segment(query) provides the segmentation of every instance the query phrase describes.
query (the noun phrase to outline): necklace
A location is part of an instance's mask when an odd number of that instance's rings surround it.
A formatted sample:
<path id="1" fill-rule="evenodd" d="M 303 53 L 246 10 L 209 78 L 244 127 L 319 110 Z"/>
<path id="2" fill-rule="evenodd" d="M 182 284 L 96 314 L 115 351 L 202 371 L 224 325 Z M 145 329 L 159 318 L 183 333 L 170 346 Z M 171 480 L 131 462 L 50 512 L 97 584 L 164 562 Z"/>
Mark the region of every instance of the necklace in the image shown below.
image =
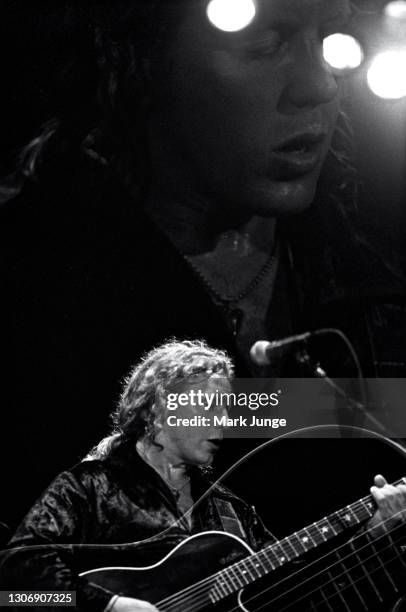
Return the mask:
<path id="1" fill-rule="evenodd" d="M 237 294 L 233 295 L 223 295 L 216 289 L 211 281 L 207 277 L 199 266 L 189 256 L 185 255 L 183 256 L 197 277 L 206 288 L 220 307 L 225 317 L 234 337 L 238 335 L 244 315 L 244 311 L 237 305 L 246 297 L 253 292 L 273 266 L 275 260 L 277 249 L 275 244 L 275 247 L 267 259 L 253 279 Z"/>

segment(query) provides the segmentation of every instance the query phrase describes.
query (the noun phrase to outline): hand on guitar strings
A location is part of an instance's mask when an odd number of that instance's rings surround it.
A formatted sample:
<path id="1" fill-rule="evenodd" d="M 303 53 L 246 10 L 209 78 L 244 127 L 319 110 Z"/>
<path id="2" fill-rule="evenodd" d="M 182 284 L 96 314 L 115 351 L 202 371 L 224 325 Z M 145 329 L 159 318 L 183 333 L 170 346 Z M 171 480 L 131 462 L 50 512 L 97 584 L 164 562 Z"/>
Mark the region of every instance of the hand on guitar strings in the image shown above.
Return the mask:
<path id="1" fill-rule="evenodd" d="M 394 528 L 402 522 L 406 522 L 406 485 L 400 485 L 394 486 L 388 483 L 382 475 L 377 475 L 374 479 L 374 486 L 371 487 L 370 491 L 377 505 L 377 509 L 375 513 L 368 523 L 367 526 L 369 532 L 372 537 L 379 537 Z"/>

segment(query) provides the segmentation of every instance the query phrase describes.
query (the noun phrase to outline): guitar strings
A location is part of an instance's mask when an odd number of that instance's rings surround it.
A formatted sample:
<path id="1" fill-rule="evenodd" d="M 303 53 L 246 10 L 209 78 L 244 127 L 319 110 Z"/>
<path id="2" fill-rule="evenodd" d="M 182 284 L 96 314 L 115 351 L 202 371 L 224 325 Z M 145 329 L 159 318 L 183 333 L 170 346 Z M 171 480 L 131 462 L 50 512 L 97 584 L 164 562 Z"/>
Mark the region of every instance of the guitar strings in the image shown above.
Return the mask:
<path id="1" fill-rule="evenodd" d="M 168 603 L 174 599 L 175 601 L 182 594 L 187 592 L 191 595 L 196 592 L 200 591 L 208 586 L 209 583 L 214 581 L 223 574 L 228 581 L 230 579 L 228 572 L 233 569 L 238 568 L 238 566 L 243 564 L 246 558 L 244 558 L 235 563 L 204 579 L 196 583 L 169 597 L 164 599 L 161 603 Z M 355 510 L 364 509 L 367 502 L 372 499 L 371 496 L 367 496 L 350 505 Z M 257 554 L 260 554 L 270 550 L 278 545 L 282 542 L 293 537 L 296 532 L 275 543 L 270 544 Z M 207 597 L 207 593 L 203 593 L 202 596 Z M 341 509 L 337 514 L 346 509 Z M 232 578 L 230 583 L 233 584 Z M 214 582 L 214 586 L 217 582 Z"/>
<path id="2" fill-rule="evenodd" d="M 363 580 L 369 580 L 365 575 L 361 577 L 351 581 L 351 583 L 346 585 L 345 587 L 341 588 L 340 592 L 347 590 L 354 586 Z M 287 610 L 297 603 L 308 597 L 315 591 L 313 591 L 298 599 L 291 603 L 287 606 L 279 610 L 278 612 L 282 612 L 285 610 Z M 325 598 L 315 602 L 316 610 L 320 603 L 327 602 L 338 595 L 338 592 Z M 332 578 L 327 582 L 323 583 L 319 588 L 319 590 L 330 584 L 334 582 L 336 578 Z M 395 555 L 386 561 L 386 565 L 400 557 L 399 554 L 395 553 Z M 377 567 L 372 570 L 368 572 L 368 576 L 382 569 L 381 567 Z M 366 561 L 375 557 L 373 556 L 378 556 L 378 552 L 367 558 Z M 379 552 L 383 552 L 392 547 L 389 544 L 388 546 L 383 549 Z M 251 611 L 253 612 L 257 612 L 265 606 L 261 606 L 261 607 Z M 353 566 L 351 570 L 356 568 L 358 566 Z M 266 605 L 268 605 L 268 601 Z M 340 576 L 336 577 L 339 578 Z"/>
<path id="3" fill-rule="evenodd" d="M 344 576 L 349 572 L 344 571 L 340 574 L 331 578 L 315 588 L 293 601 L 283 608 L 279 609 L 278 612 L 282 612 L 288 609 L 307 598 L 314 593 L 316 593 L 323 588 L 333 583 L 338 579 Z M 327 602 L 343 591 L 351 588 L 362 580 L 366 580 L 368 578 L 365 575 L 355 580 L 351 579 L 351 582 L 332 595 L 325 597 L 314 604 L 317 608 L 318 604 Z M 364 560 L 364 562 L 372 559 L 382 553 L 393 548 L 391 544 L 378 551 L 376 551 Z M 257 612 L 281 597 L 278 597 L 269 601 L 261 606 L 252 610 L 251 612 Z M 322 574 L 329 571 L 335 565 L 342 563 L 342 560 L 338 560 L 328 568 L 321 571 Z M 393 557 L 386 561 L 383 567 L 401 556 L 396 552 Z M 382 567 L 377 567 L 368 572 L 368 576 L 382 569 Z M 358 563 L 350 568 L 350 571 L 357 568 L 363 563 Z M 256 596 L 247 601 L 251 601 L 260 595 L 254 595 Z M 350 556 L 353 554 L 356 556 L 358 551 L 354 551 Z M 301 586 L 306 582 L 304 581 L 298 586 Z M 231 612 L 236 609 L 234 608 L 228 612 Z M 261 595 L 267 591 L 265 589 Z M 311 580 L 315 577 L 312 577 L 308 580 Z M 297 588 L 296 585 L 293 590 Z M 405 563 L 401 560 L 403 564 Z"/>
<path id="4" fill-rule="evenodd" d="M 350 553 L 346 556 L 341 558 L 315 574 L 299 583 L 287 591 L 273 599 L 269 600 L 264 604 L 251 612 L 256 612 L 261 609 L 266 605 L 273 603 L 282 597 L 285 597 L 287 593 L 294 591 L 310 582 L 315 578 L 328 572 L 336 566 L 356 555 L 372 545 L 389 534 L 385 533 Z M 320 561 L 348 545 L 348 541 L 333 551 L 329 551 L 327 554 L 287 577 L 257 593 L 245 601 L 248 603 L 261 596 L 267 592 L 283 584 L 283 582 L 289 581 L 297 575 L 306 571 L 314 565 L 318 564 Z M 296 603 L 306 598 L 311 594 L 330 584 L 335 580 L 346 575 L 347 571 L 343 571 L 342 573 L 331 579 L 324 582 L 311 591 L 300 597 L 278 612 L 287 609 Z M 393 547 L 391 543 L 380 550 L 377 550 L 372 554 L 361 562 L 357 563 L 351 567 L 351 571 L 362 566 L 365 561 L 369 561 L 388 549 L 391 550 Z M 393 532 L 405 526 L 404 524 L 400 524 L 391 530 Z M 389 561 L 394 561 L 400 554 L 396 553 Z M 227 612 L 233 612 L 240 608 L 234 607 Z M 364 576 L 356 581 L 351 581 L 354 583 L 366 578 Z M 387 521 L 383 521 L 378 525 L 382 525 Z M 366 534 L 360 534 L 357 538 L 361 537 Z M 326 599 L 337 596 L 335 594 Z M 356 538 L 351 541 L 354 542 Z"/>
<path id="5" fill-rule="evenodd" d="M 156 604 L 158 608 L 164 606 L 168 612 L 172 609 L 178 609 L 179 603 L 190 601 L 188 602 L 193 606 L 187 608 L 188 612 L 192 612 L 199 609 L 199 606 L 203 603 L 207 603 L 208 596 L 207 587 L 210 583 L 215 583 L 217 577 L 223 572 L 227 572 L 234 566 L 241 562 L 238 562 L 204 579 L 193 585 L 182 590 L 171 596 L 165 598 Z M 265 589 L 251 598 L 248 602 L 276 587 L 305 571 L 305 568 L 301 568 L 289 577 L 285 578 Z M 342 562 L 360 552 L 365 548 L 371 545 L 369 541 L 367 544 L 320 571 L 312 579 L 325 572 Z M 306 569 L 320 562 L 331 554 L 331 550 L 329 552 L 307 566 Z M 295 590 L 299 586 L 306 584 L 311 579 L 307 579 L 295 586 Z M 372 542 L 377 542 L 388 534 L 384 533 Z M 347 541 L 335 550 L 338 551 L 348 545 Z M 364 533 L 353 538 L 352 543 L 366 534 Z M 385 525 L 389 518 L 380 522 L 377 526 Z M 359 563 L 351 568 L 354 569 L 363 564 Z M 234 607 L 228 612 L 232 612 L 239 609 Z M 403 526 L 402 524 L 391 530 L 393 531 Z M 370 558 L 373 558 L 377 553 Z"/>
<path id="6" fill-rule="evenodd" d="M 220 572 L 219 572 L 206 578 L 191 586 L 186 588 L 179 592 L 162 600 L 162 604 L 168 602 L 170 606 L 173 599 L 177 601 L 179 596 L 183 597 L 183 593 L 189 593 L 188 597 L 193 593 L 197 593 L 207 586 L 211 582 L 215 581 Z M 74 546 L 75 548 L 98 549 L 106 547 L 116 548 L 117 544 L 108 544 L 104 545 L 98 544 L 84 544 L 74 545 L 70 544 L 66 545 L 62 544 L 55 545 L 56 550 L 63 549 L 69 549 Z M 352 508 L 356 509 L 366 504 L 361 503 L 371 499 L 371 496 L 368 496 L 350 505 Z M 212 489 L 214 489 L 216 483 L 213 483 L 209 488 L 194 505 L 199 505 Z M 240 561 L 220 571 L 226 573 L 235 566 L 239 565 Z M 36 545 L 31 548 L 36 549 L 48 548 L 50 545 Z M 264 550 L 271 548 L 277 544 L 275 543 L 265 548 Z M 172 528 L 168 528 L 166 531 L 170 532 Z M 139 544 L 144 544 L 148 541 L 143 541 Z M 204 596 L 207 601 L 207 592 Z M 10 551 L 10 552 L 16 548 L 14 546 Z M 340 510 L 334 514 L 339 514 Z M 402 479 L 398 482 L 404 482 Z M 129 545 L 123 545 L 124 548 Z M 289 538 L 296 534 L 292 534 Z M 153 540 L 153 537 L 149 539 Z"/>
<path id="7" fill-rule="evenodd" d="M 325 568 L 310 578 L 297 585 L 292 589 L 290 589 L 287 593 L 295 590 L 299 587 L 305 584 L 319 575 L 327 572 L 336 565 L 337 565 L 347 558 L 351 557 L 361 551 L 362 551 L 362 547 L 349 555 L 345 558 L 330 565 L 329 567 Z M 259 593 L 252 597 L 246 600 L 244 603 L 247 604 L 251 602 L 255 599 L 263 595 L 268 591 L 274 588 L 285 581 L 290 579 L 296 575 L 292 574 L 289 578 L 284 579 L 275 585 L 268 587 Z M 306 594 L 302 597 L 297 599 L 285 608 L 288 609 L 292 605 L 306 598 L 308 598 L 311 593 L 316 592 L 320 589 L 334 581 L 334 579 L 329 580 L 309 593 Z M 286 591 L 283 595 L 277 597 L 272 600 L 268 600 L 264 605 L 252 610 L 251 612 L 256 612 L 264 607 L 269 605 L 269 603 L 273 603 L 282 597 L 286 597 Z M 191 608 L 187 608 L 188 612 L 193 612 L 193 611 L 201 609 L 201 605 L 203 602 L 200 597 L 200 602 L 195 602 L 195 606 Z M 234 612 L 241 609 L 239 605 L 234 607 L 227 612 Z M 378 551 L 373 554 L 369 556 L 367 560 L 373 559 L 374 557 L 378 555 Z M 390 544 L 383 549 L 379 552 L 383 552 L 388 549 L 392 548 Z M 353 570 L 363 564 L 359 563 L 350 568 Z M 336 594 L 325 599 L 329 599 L 336 596 Z M 391 560 L 392 561 L 399 555 L 395 555 Z M 369 542 L 367 546 L 371 546 L 371 542 Z M 305 571 L 303 569 L 295 573 L 300 573 L 300 571 Z M 313 563 L 305 568 L 311 567 Z M 376 538 L 375 541 L 376 541 L 381 538 Z M 338 579 L 341 576 L 337 576 Z M 282 612 L 281 610 L 278 612 Z"/>
<path id="8" fill-rule="evenodd" d="M 200 595 L 199 599 L 207 599 L 207 592 L 201 593 L 203 587 L 205 590 L 209 583 L 210 582 L 216 581 L 216 580 L 222 573 L 225 574 L 226 579 L 230 579 L 228 575 L 227 575 L 230 570 L 236 567 L 242 563 L 246 559 L 243 559 L 230 566 L 229 566 L 213 575 L 189 587 L 163 600 L 161 603 L 168 603 L 175 599 L 178 604 L 178 599 L 180 595 L 187 592 L 187 597 L 191 597 L 193 594 Z M 362 500 L 369 499 L 370 495 L 368 497 L 353 504 L 353 507 L 357 506 L 362 506 Z M 274 546 L 278 545 L 278 543 L 272 544 L 264 549 L 265 550 L 270 549 Z M 329 555 L 324 555 L 326 556 L 320 558 L 319 561 L 325 557 Z M 230 583 L 233 584 L 232 578 Z M 240 585 L 241 587 L 245 585 Z M 290 538 L 291 536 L 287 536 Z M 173 603 L 175 604 L 174 600 Z"/>

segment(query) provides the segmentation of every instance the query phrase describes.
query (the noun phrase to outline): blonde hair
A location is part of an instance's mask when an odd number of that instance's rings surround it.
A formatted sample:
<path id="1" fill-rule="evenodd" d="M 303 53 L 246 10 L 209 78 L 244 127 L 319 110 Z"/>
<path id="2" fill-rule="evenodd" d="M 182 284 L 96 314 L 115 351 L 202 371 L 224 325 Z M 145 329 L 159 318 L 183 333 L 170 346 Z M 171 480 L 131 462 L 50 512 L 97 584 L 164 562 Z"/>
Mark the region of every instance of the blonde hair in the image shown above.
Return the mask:
<path id="1" fill-rule="evenodd" d="M 188 340 L 182 341 L 172 340 L 153 349 L 145 355 L 124 380 L 123 389 L 116 410 L 112 413 L 113 429 L 110 435 L 100 441 L 87 456 L 86 459 L 104 459 L 119 447 L 129 442 L 135 443 L 138 439 L 146 436 L 154 443 L 154 425 L 155 415 L 153 409 L 157 402 L 157 398 L 162 399 L 176 385 L 183 382 L 194 380 L 198 377 L 204 379 L 216 374 L 228 379 L 232 378 L 234 374 L 234 369 L 231 359 L 224 351 L 210 347 L 203 341 L 198 340 L 192 341 Z"/>

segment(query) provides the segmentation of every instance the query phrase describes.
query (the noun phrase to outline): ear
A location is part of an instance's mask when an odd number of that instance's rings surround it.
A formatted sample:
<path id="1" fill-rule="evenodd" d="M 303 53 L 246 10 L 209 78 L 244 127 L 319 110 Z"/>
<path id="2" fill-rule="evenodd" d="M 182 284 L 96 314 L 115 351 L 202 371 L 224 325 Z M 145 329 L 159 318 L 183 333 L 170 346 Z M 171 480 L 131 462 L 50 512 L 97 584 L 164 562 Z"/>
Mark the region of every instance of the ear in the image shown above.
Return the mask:
<path id="1" fill-rule="evenodd" d="M 151 414 L 153 423 L 156 430 L 157 431 L 161 430 L 163 425 L 163 416 L 162 411 L 158 405 L 154 402 L 154 403 L 151 408 Z"/>

